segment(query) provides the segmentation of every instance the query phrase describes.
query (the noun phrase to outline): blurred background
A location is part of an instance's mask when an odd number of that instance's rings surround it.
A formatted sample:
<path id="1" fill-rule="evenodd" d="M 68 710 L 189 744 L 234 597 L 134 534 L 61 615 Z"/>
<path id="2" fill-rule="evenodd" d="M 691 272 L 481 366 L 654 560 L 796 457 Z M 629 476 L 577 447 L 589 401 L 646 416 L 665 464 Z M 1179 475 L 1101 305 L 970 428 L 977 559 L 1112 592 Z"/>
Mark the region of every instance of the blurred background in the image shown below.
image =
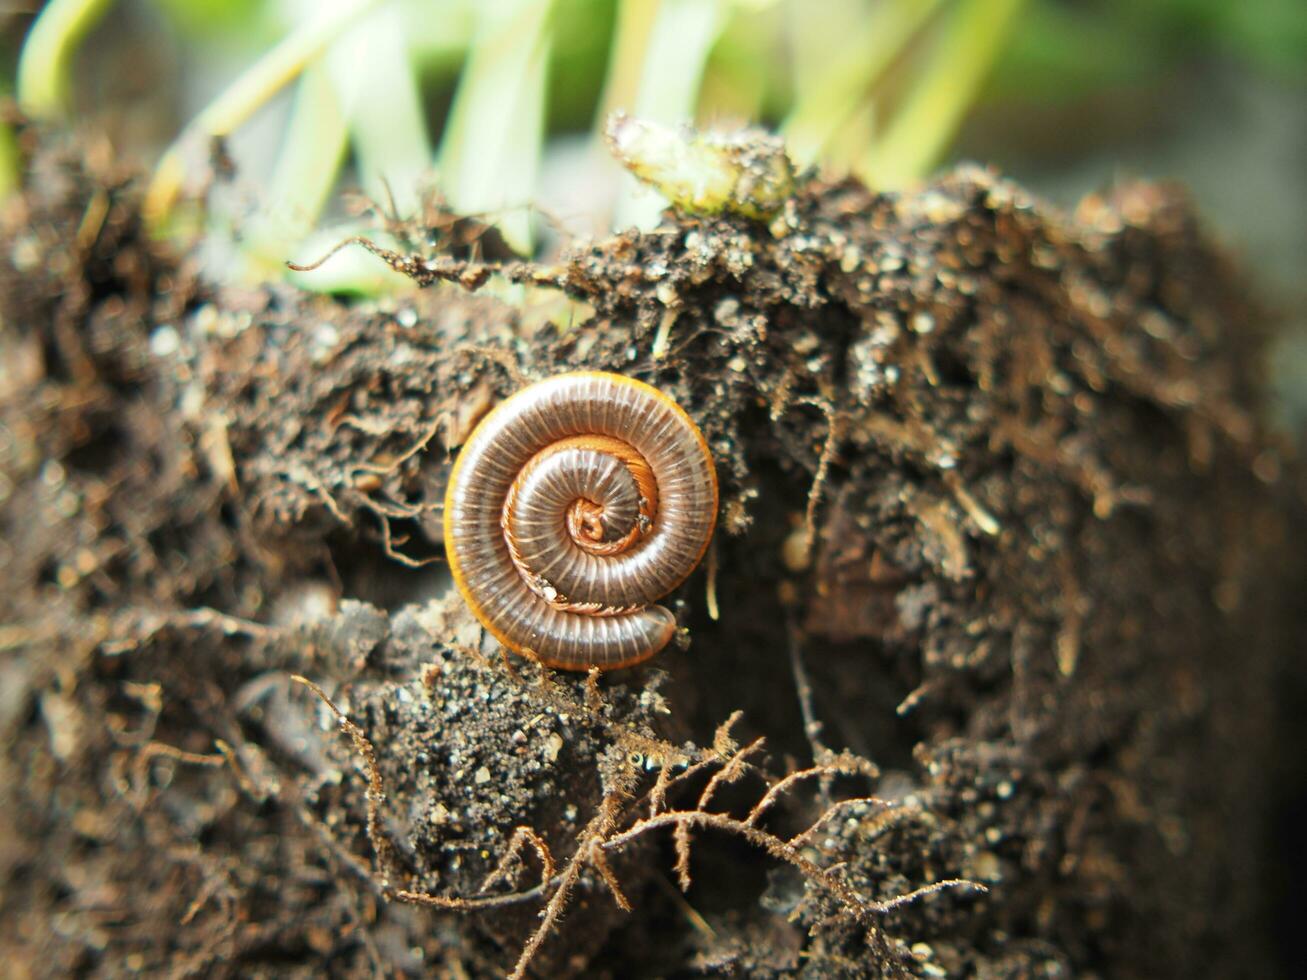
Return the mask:
<path id="1" fill-rule="evenodd" d="M 217 276 L 285 277 L 284 260 L 314 257 L 358 220 L 362 197 L 412 215 L 424 193 L 437 193 L 456 211 L 487 216 L 518 252 L 544 254 L 572 236 L 655 222 L 663 201 L 623 173 L 602 144 L 602 122 L 614 108 L 657 122 L 725 126 L 754 123 L 783 133 L 796 163 L 893 189 L 958 159 L 988 162 L 1063 207 L 1122 176 L 1174 177 L 1189 185 L 1214 234 L 1232 247 L 1287 328 L 1274 360 L 1278 411 L 1294 431 L 1307 422 L 1307 2 L 1299 0 L 298 0 L 0 0 L 0 89 L 34 119 L 67 120 L 106 139 L 112 154 L 154 173 L 150 199 L 161 233 L 202 239 Z M 367 255 L 344 253 L 303 285 L 368 293 L 404 288 Z M 18 179 L 11 131 L 0 132 L 0 194 Z M 185 202 L 206 191 L 209 208 L 188 211 Z"/>

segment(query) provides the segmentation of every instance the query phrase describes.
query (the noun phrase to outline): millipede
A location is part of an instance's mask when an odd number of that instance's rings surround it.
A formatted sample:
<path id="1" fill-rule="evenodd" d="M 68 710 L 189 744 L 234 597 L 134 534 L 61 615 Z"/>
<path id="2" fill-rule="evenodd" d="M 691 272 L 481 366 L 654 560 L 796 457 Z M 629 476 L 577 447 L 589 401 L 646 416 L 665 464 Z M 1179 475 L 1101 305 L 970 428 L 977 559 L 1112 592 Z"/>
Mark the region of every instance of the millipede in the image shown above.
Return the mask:
<path id="1" fill-rule="evenodd" d="M 663 649 L 676 632 L 676 617 L 656 601 L 675 589 L 697 567 L 713 535 L 718 507 L 718 486 L 713 456 L 697 425 L 676 402 L 644 382 L 604 371 L 560 374 L 522 388 L 493 409 L 474 429 L 456 459 L 445 498 L 444 531 L 446 554 L 456 586 L 482 625 L 507 648 L 559 669 L 613 669 L 641 662 Z"/>

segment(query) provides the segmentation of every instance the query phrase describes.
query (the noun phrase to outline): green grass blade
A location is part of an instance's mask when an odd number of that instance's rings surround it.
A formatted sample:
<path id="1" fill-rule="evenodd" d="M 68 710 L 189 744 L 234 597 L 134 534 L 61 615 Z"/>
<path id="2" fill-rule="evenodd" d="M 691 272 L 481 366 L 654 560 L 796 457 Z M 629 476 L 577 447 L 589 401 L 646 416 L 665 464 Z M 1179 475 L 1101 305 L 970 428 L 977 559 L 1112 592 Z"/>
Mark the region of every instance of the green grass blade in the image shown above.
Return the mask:
<path id="1" fill-rule="evenodd" d="M 829 148 L 830 144 L 871 96 L 875 86 L 940 7 L 941 0 L 887 0 L 877 5 L 860 21 L 847 41 L 821 59 L 802 89 L 782 127 L 782 132 L 792 157 L 800 166 L 815 163 Z M 814 31 L 812 43 L 826 45 L 831 39 Z M 798 9 L 797 17 L 812 17 L 811 8 Z"/>
<path id="2" fill-rule="evenodd" d="M 529 253 L 532 240 L 530 205 L 535 194 L 544 134 L 546 72 L 550 43 L 552 0 L 502 0 L 481 6 L 477 33 L 459 82 L 439 154 L 441 185 L 451 205 L 461 212 L 491 215 L 511 247 Z"/>
<path id="3" fill-rule="evenodd" d="M 70 79 L 72 59 L 78 45 L 107 9 L 112 0 L 50 0 L 32 26 L 22 49 L 17 74 L 17 98 L 22 109 L 34 119 L 58 118 L 67 111 L 71 86 Z"/>
<path id="4" fill-rule="evenodd" d="M 1026 0 L 962 0 L 946 22 L 905 102 L 858 167 L 858 174 L 873 187 L 896 187 L 924 177 L 941 160 L 969 106 L 973 103 L 986 76 L 1000 53 Z"/>
<path id="5" fill-rule="evenodd" d="M 145 213 L 153 226 L 159 227 L 168 215 L 180 191 L 185 175 L 185 155 L 189 149 L 210 139 L 229 134 L 299 74 L 360 17 L 384 0 L 348 0 L 300 26 L 261 57 L 211 103 L 195 117 L 160 160 L 145 199 Z"/>
<path id="6" fill-rule="evenodd" d="M 385 201 L 389 192 L 402 216 L 415 212 L 419 202 L 419 184 L 432 168 L 432 149 L 426 127 L 412 54 L 407 44 L 402 13 L 394 7 L 375 12 L 334 43 L 326 55 L 326 65 L 348 121 L 362 191 L 377 201 Z"/>
<path id="7" fill-rule="evenodd" d="M 19 187 L 21 178 L 19 153 L 13 131 L 9 125 L 0 123 L 0 203 Z"/>
<path id="8" fill-rule="evenodd" d="M 613 111 L 630 109 L 635 103 L 640 86 L 642 61 L 660 6 L 660 0 L 619 0 L 616 23 L 609 51 L 609 60 L 602 98 L 595 122 L 596 136 L 602 136 L 607 119 Z"/>
<path id="9" fill-rule="evenodd" d="M 245 227 L 241 250 L 249 277 L 262 280 L 283 278 L 286 259 L 296 255 L 305 237 L 310 234 L 335 187 L 347 145 L 348 121 L 325 62 L 311 66 L 299 80 L 288 126 L 265 198 L 265 205 Z"/>

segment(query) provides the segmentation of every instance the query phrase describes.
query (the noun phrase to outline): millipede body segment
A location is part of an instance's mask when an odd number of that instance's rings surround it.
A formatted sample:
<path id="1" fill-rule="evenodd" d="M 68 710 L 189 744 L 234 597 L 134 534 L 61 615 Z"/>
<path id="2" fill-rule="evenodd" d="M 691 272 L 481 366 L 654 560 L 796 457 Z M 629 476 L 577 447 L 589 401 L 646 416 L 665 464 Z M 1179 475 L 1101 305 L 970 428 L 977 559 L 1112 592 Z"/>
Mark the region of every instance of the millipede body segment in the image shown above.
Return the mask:
<path id="1" fill-rule="evenodd" d="M 640 662 L 663 649 L 676 630 L 673 613 L 654 603 L 681 583 L 701 560 L 715 527 L 719 493 L 712 456 L 697 426 L 675 402 L 645 383 L 612 373 L 582 372 L 555 376 L 517 391 L 482 420 L 459 453 L 446 494 L 444 517 L 445 548 L 455 583 L 480 622 L 507 647 L 563 669 L 616 668 Z"/>

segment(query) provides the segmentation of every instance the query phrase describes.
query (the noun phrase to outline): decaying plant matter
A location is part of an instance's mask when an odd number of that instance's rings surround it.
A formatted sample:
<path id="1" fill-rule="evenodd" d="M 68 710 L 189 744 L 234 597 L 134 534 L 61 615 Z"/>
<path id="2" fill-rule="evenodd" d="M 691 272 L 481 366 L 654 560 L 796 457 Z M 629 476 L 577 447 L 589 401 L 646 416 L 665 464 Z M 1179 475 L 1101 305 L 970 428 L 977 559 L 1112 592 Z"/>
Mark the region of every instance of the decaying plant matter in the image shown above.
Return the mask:
<path id="1" fill-rule="evenodd" d="M 915 193 L 879 196 L 856 184 L 805 180 L 764 217 L 727 208 L 572 247 L 545 265 L 469 249 L 428 249 L 424 218 L 399 227 L 402 250 L 373 249 L 431 288 L 371 304 L 210 283 L 141 231 L 138 184 L 100 152 L 29 150 L 33 176 L 0 219 L 0 881 L 0 943 L 20 974 L 458 975 L 1045 976 L 1194 976 L 1265 971 L 1263 835 L 1276 742 L 1267 705 L 1272 671 L 1301 629 L 1291 605 L 1291 470 L 1261 422 L 1263 328 L 1237 274 L 1201 234 L 1183 197 L 1163 186 L 1127 183 L 1061 216 L 987 171 L 961 168 Z M 455 593 L 441 565 L 441 503 L 454 454 L 481 415 L 521 383 L 581 367 L 652 381 L 693 415 L 719 463 L 720 532 L 701 569 L 669 602 L 689 640 L 642 667 L 601 677 L 557 675 L 500 654 Z"/>

